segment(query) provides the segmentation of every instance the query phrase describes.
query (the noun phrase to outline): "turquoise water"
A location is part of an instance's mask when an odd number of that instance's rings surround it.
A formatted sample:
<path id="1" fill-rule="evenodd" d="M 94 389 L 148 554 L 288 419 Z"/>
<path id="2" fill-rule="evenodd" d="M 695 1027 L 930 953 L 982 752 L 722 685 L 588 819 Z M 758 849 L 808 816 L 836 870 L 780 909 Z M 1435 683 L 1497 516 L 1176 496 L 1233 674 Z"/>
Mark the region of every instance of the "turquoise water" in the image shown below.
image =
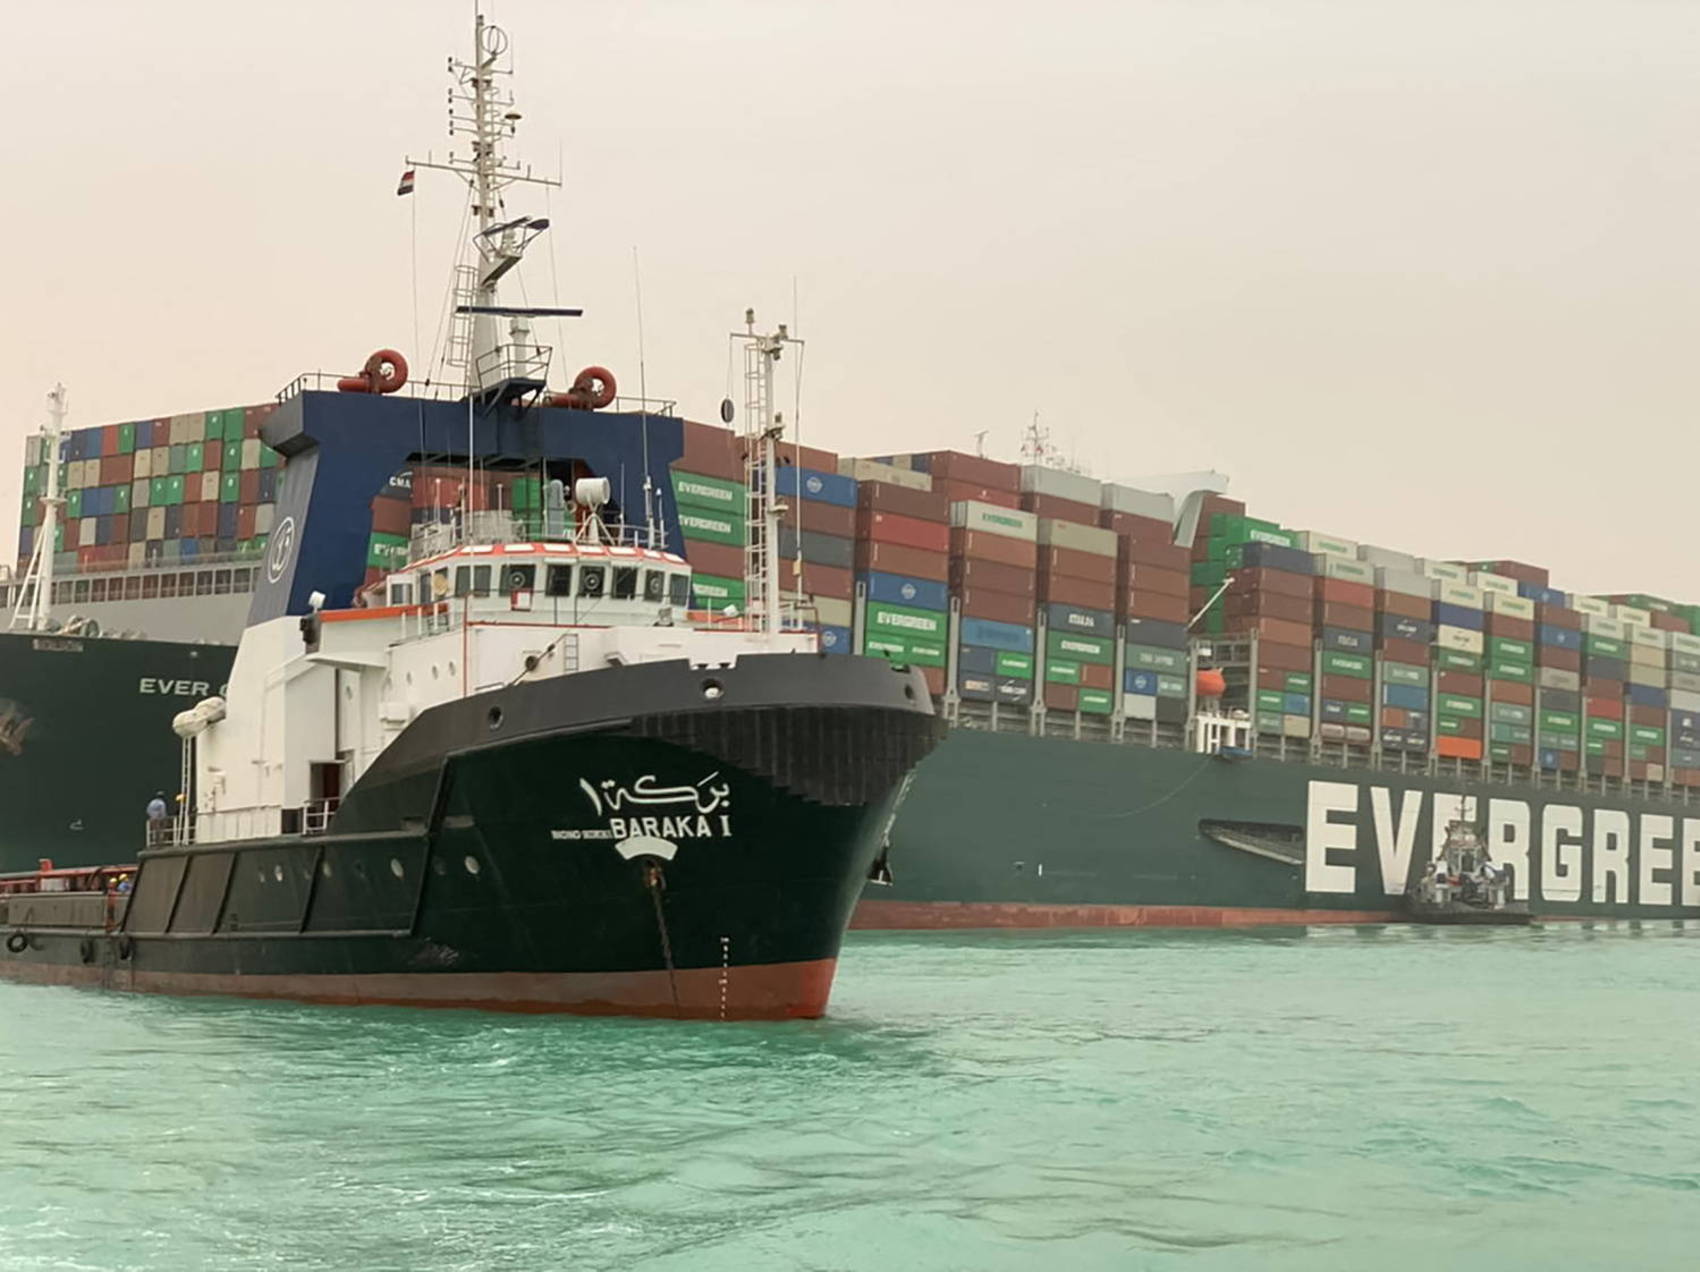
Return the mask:
<path id="1" fill-rule="evenodd" d="M 0 983 L 0 1269 L 1264 1269 L 1685 1268 L 1700 1262 L 1700 926 L 1627 925 L 1469 932 L 1382 928 L 1189 933 L 853 935 L 847 946 L 830 1020 L 771 1027 L 554 1019 L 156 999 Z"/>

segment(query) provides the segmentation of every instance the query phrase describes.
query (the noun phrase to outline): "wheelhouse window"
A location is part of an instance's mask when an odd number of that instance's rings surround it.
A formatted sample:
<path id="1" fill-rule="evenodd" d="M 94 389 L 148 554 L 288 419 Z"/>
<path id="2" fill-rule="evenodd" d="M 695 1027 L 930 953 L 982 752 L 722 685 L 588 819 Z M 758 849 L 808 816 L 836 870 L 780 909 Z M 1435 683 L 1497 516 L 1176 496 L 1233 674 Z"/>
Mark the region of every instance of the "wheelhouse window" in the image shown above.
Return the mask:
<path id="1" fill-rule="evenodd" d="M 470 595 L 472 591 L 472 568 L 468 565 L 455 566 L 453 595 L 457 598 L 462 598 Z"/>
<path id="2" fill-rule="evenodd" d="M 637 596 L 638 568 L 634 566 L 615 566 L 613 570 L 613 599 L 628 600 Z"/>
<path id="3" fill-rule="evenodd" d="M 473 591 L 476 596 L 485 597 L 489 596 L 491 592 L 492 567 L 487 564 L 473 566 Z"/>
<path id="4" fill-rule="evenodd" d="M 401 582 L 391 583 L 389 590 L 389 605 L 408 605 L 412 603 L 413 587 L 411 583 Z"/>
<path id="5" fill-rule="evenodd" d="M 580 571 L 578 595 L 585 598 L 599 598 L 605 594 L 606 568 L 601 566 L 583 566 Z"/>
<path id="6" fill-rule="evenodd" d="M 673 573 L 668 576 L 668 600 L 671 605 L 682 608 L 688 608 L 690 584 L 690 575 L 683 573 Z"/>
<path id="7" fill-rule="evenodd" d="M 643 598 L 646 602 L 659 603 L 665 599 L 666 577 L 664 571 L 654 570 L 645 570 L 643 577 Z"/>
<path id="8" fill-rule="evenodd" d="M 176 598 L 176 574 L 163 574 L 146 581 L 150 587 L 143 592 L 145 596 L 156 595 L 165 599 Z"/>
<path id="9" fill-rule="evenodd" d="M 91 582 L 90 602 L 104 602 L 107 598 L 107 579 L 96 579 Z"/>
<path id="10" fill-rule="evenodd" d="M 553 598 L 564 598 L 572 596 L 573 568 L 570 564 L 551 563 L 548 567 L 546 595 Z"/>
<path id="11" fill-rule="evenodd" d="M 195 595 L 202 596 L 213 594 L 213 571 L 199 571 L 195 577 Z"/>
<path id="12" fill-rule="evenodd" d="M 125 579 L 124 594 L 126 600 L 140 599 L 142 595 L 143 579 L 139 576 L 130 576 Z"/>
<path id="13" fill-rule="evenodd" d="M 218 569 L 213 572 L 213 590 L 215 595 L 223 595 L 230 594 L 232 590 L 231 582 L 232 572 L 228 569 Z"/>
<path id="14" fill-rule="evenodd" d="M 90 581 L 85 579 L 75 581 L 74 588 L 74 603 L 87 603 L 90 599 Z"/>

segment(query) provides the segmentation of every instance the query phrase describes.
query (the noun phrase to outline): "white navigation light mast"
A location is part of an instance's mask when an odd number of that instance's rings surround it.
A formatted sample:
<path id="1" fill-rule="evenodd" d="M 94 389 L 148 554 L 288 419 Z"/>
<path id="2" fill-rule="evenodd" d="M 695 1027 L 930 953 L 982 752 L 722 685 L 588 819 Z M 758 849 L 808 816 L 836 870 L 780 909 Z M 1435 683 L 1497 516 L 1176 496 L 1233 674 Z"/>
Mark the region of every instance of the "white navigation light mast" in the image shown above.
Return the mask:
<path id="1" fill-rule="evenodd" d="M 530 243 L 550 226 L 547 218 L 506 217 L 502 191 L 514 183 L 559 187 L 561 181 L 534 175 L 529 167 L 506 155 L 504 146 L 515 137 L 520 116 L 511 92 L 497 81 L 512 74 L 508 34 L 475 11 L 474 60 L 449 59 L 448 68 L 455 81 L 448 94 L 450 137 L 465 138 L 463 150 L 454 151 L 443 161 L 406 159 L 408 166 L 453 172 L 468 184 L 476 226 L 472 238 L 477 262 L 457 267 L 455 335 L 450 340 L 447 362 L 464 368 L 471 391 L 489 390 L 508 380 L 545 380 L 550 350 L 532 343 L 529 312 L 503 309 L 499 300 L 499 283 L 521 260 Z M 501 320 L 508 319 L 505 343 Z"/>
<path id="2" fill-rule="evenodd" d="M 743 342 L 745 354 L 745 460 L 747 491 L 747 544 L 745 558 L 746 607 L 754 630 L 766 633 L 783 630 L 779 568 L 779 525 L 783 509 L 777 488 L 777 444 L 784 431 L 783 415 L 774 409 L 774 368 L 787 344 L 801 348 L 804 342 L 790 335 L 783 323 L 771 335 L 756 332 L 754 309 L 745 312 L 746 331 L 731 336 Z"/>
<path id="3" fill-rule="evenodd" d="M 45 434 L 43 460 L 47 468 L 47 487 L 43 498 L 44 516 L 37 528 L 30 561 L 9 626 L 37 631 L 45 630 L 49 621 L 53 584 L 56 530 L 64 500 L 59 491 L 60 445 L 66 411 L 67 391 L 62 384 L 57 383 L 48 395 L 49 421 Z"/>

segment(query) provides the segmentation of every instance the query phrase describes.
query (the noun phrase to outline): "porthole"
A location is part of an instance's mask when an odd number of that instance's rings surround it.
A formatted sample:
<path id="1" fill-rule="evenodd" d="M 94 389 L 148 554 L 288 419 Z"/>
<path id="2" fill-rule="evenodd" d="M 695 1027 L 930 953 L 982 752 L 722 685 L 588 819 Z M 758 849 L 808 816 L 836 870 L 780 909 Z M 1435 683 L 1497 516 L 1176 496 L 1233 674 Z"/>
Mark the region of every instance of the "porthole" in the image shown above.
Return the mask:
<path id="1" fill-rule="evenodd" d="M 906 698 L 912 701 L 915 699 L 915 691 L 912 684 L 904 684 L 904 691 Z"/>
<path id="2" fill-rule="evenodd" d="M 274 866 L 273 874 L 276 881 L 280 883 L 284 881 L 285 875 L 284 867 L 280 864 Z"/>
<path id="3" fill-rule="evenodd" d="M 451 659 L 447 664 L 446 670 L 448 675 L 452 678 L 457 672 L 456 663 Z"/>
<path id="4" fill-rule="evenodd" d="M 435 663 L 431 667 L 431 675 L 433 680 L 439 679 L 440 675 L 440 669 Z"/>
<path id="5" fill-rule="evenodd" d="M 477 858 L 471 855 L 467 855 L 464 859 L 464 867 L 468 873 L 475 876 L 480 873 L 481 866 Z"/>
<path id="6" fill-rule="evenodd" d="M 487 713 L 488 728 L 493 731 L 499 729 L 503 722 L 504 715 L 501 706 L 492 706 Z"/>
<path id="7" fill-rule="evenodd" d="M 392 858 L 389 863 L 392 875 L 398 879 L 404 878 L 405 873 L 403 865 L 400 860 L 396 858 Z"/>
<path id="8" fill-rule="evenodd" d="M 709 678 L 702 683 L 702 693 L 704 698 L 710 701 L 717 701 L 723 696 L 724 687 L 717 679 Z"/>

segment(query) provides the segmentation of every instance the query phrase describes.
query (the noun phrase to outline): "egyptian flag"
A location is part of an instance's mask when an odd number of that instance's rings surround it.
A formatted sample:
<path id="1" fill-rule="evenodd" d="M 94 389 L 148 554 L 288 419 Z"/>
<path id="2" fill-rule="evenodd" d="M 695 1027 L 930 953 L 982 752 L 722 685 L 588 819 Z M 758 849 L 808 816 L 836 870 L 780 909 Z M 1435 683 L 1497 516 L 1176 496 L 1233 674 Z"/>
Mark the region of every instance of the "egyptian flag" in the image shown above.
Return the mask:
<path id="1" fill-rule="evenodd" d="M 415 181 L 415 170 L 410 168 L 404 171 L 399 181 L 396 193 L 399 196 L 411 195 L 414 191 Z"/>

